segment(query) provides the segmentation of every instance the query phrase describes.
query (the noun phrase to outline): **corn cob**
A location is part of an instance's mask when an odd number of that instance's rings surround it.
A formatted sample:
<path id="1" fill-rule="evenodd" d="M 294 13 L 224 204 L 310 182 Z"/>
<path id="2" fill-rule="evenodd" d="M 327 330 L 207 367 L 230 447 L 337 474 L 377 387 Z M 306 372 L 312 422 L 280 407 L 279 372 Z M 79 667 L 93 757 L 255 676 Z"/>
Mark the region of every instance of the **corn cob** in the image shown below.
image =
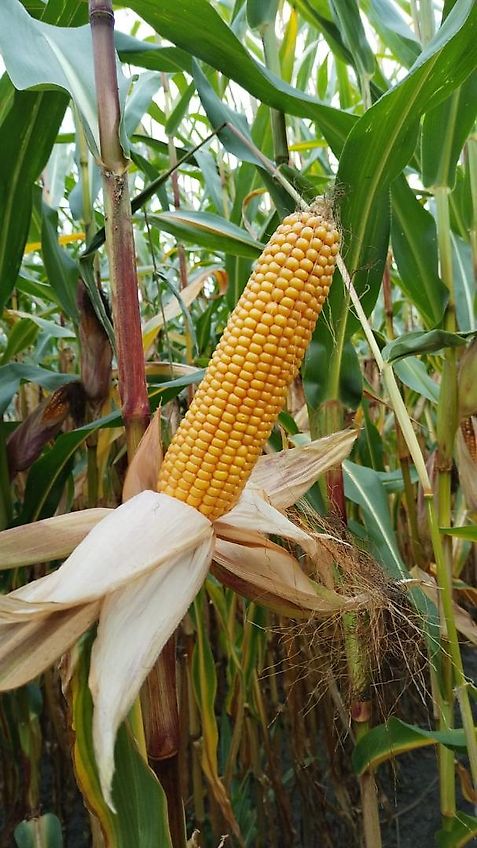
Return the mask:
<path id="1" fill-rule="evenodd" d="M 339 234 L 332 220 L 312 207 L 309 211 L 302 211 L 289 215 L 277 229 L 261 255 L 212 357 L 203 380 L 167 451 L 158 479 L 158 490 L 192 505 L 212 521 L 229 511 L 238 499 L 284 403 L 288 388 L 297 373 L 332 281 L 340 240 Z"/>

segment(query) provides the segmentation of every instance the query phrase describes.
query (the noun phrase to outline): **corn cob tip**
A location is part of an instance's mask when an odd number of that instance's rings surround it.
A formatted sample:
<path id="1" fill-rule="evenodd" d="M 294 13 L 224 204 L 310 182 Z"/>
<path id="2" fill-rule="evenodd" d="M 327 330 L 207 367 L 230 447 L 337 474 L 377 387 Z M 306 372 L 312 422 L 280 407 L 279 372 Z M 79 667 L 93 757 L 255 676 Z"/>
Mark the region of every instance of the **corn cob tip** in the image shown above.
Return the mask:
<path id="1" fill-rule="evenodd" d="M 287 216 L 274 233 L 257 262 L 250 278 L 212 357 L 204 378 L 168 450 L 160 471 L 158 483 L 159 490 L 186 502 L 213 520 L 228 511 L 237 500 L 268 437 L 285 400 L 288 388 L 298 371 L 332 281 L 340 240 L 339 233 L 329 213 L 329 204 L 319 198 L 310 208 Z"/>

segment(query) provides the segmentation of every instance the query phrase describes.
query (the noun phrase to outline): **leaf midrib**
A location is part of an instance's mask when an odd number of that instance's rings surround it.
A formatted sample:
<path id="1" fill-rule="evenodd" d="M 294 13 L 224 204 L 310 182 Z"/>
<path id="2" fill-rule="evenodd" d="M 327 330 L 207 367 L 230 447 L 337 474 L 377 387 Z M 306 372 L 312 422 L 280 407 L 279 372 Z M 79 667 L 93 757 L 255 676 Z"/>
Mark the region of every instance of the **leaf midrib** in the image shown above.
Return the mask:
<path id="1" fill-rule="evenodd" d="M 371 186 L 371 190 L 367 193 L 367 201 L 364 205 L 364 213 L 360 218 L 361 224 L 358 228 L 355 254 L 351 253 L 352 263 L 353 267 L 359 255 L 359 249 L 365 233 L 370 211 L 377 193 L 377 187 L 381 179 L 389 159 L 389 152 L 392 148 L 394 143 L 391 139 L 385 147 L 385 157 L 380 157 L 381 165 L 375 171 Z M 410 113 L 428 78 L 442 51 L 437 52 L 430 61 L 430 65 L 428 69 L 428 73 L 423 76 L 420 85 L 417 86 L 412 97 L 408 101 L 408 107 L 400 112 L 400 119 L 397 123 L 398 133 L 394 133 L 394 140 L 398 136 Z"/>
<path id="2" fill-rule="evenodd" d="M 397 555 L 388 533 L 379 516 L 374 509 L 372 502 L 369 499 L 368 495 L 354 475 L 349 463 L 343 463 L 347 473 L 366 503 L 370 512 L 373 516 L 385 540 L 395 562 L 402 577 L 406 578 L 408 576 L 404 570 L 402 563 Z"/>
<path id="3" fill-rule="evenodd" d="M 4 270 L 7 239 L 10 228 L 10 223 L 12 216 L 12 208 L 13 200 L 17 193 L 18 188 L 17 184 L 19 174 L 23 167 L 25 150 L 28 148 L 34 128 L 44 95 L 40 94 L 32 111 L 34 118 L 30 123 L 28 130 L 24 137 L 23 142 L 20 146 L 19 155 L 15 157 L 15 166 L 13 172 L 13 177 L 11 181 L 11 185 L 16 187 L 8 192 L 7 201 L 4 218 L 2 224 L 2 234 L 0 242 L 0 267 Z"/>

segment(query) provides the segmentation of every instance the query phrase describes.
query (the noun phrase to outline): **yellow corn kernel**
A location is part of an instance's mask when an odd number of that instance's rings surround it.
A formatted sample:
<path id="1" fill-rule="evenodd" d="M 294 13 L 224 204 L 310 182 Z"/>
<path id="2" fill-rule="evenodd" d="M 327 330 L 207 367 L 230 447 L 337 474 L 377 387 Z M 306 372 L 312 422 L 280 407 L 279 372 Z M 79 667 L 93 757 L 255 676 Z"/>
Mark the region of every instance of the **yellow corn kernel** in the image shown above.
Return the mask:
<path id="1" fill-rule="evenodd" d="M 277 229 L 258 261 L 247 285 L 229 321 L 204 377 L 163 461 L 158 481 L 158 490 L 188 503 L 213 520 L 228 512 L 238 499 L 286 398 L 288 388 L 298 371 L 330 284 L 340 243 L 339 233 L 325 209 L 317 204 L 315 208 L 288 216 Z"/>

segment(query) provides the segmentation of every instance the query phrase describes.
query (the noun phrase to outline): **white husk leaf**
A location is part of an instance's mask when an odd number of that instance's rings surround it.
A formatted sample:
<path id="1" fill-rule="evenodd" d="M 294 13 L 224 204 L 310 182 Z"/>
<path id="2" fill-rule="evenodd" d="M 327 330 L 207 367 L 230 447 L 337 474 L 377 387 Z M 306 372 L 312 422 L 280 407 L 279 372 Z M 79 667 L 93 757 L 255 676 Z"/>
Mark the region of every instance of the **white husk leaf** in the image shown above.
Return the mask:
<path id="1" fill-rule="evenodd" d="M 287 608 L 289 614 L 300 616 L 300 612 L 309 617 L 311 612 L 331 614 L 348 606 L 346 599 L 321 587 L 319 589 L 306 575 L 295 558 L 282 548 L 266 540 L 260 545 L 249 547 L 226 540 L 217 538 L 213 561 L 219 564 L 219 575 L 224 581 L 256 603 L 262 603 L 275 609 Z M 224 568 L 229 574 L 229 579 L 225 579 Z M 239 582 L 233 585 L 237 577 Z"/>
<path id="2" fill-rule="evenodd" d="M 97 601 L 89 604 L 57 612 L 42 618 L 17 623 L 0 624 L 0 690 L 7 690 L 23 685 L 38 675 L 55 662 L 61 655 L 67 651 L 98 617 L 100 605 Z"/>
<path id="3" fill-rule="evenodd" d="M 235 528 L 259 531 L 263 533 L 278 535 L 296 542 L 311 556 L 316 555 L 317 545 L 315 540 L 276 509 L 257 491 L 250 488 L 248 484 L 235 507 L 215 522 L 216 533 L 224 538 L 234 538 L 234 532 Z"/>
<path id="4" fill-rule="evenodd" d="M 313 441 L 305 445 L 262 456 L 257 462 L 246 487 L 265 492 L 270 503 L 278 509 L 286 509 L 297 501 L 323 473 L 340 464 L 347 457 L 358 434 L 357 430 L 347 429 Z"/>
<path id="5" fill-rule="evenodd" d="M 110 514 L 113 510 L 102 508 L 95 508 L 53 517 L 30 524 L 13 528 L 0 533 L 0 569 L 6 569 L 58 559 L 62 559 L 70 554 L 95 526 Z"/>
<path id="6" fill-rule="evenodd" d="M 111 785 L 114 768 L 114 746 L 117 730 L 135 699 L 143 682 L 163 647 L 178 625 L 201 586 L 208 572 L 214 544 L 214 534 L 209 522 L 208 535 L 186 552 L 168 560 L 161 568 L 136 580 L 107 597 L 102 607 L 97 636 L 92 650 L 89 683 L 94 703 L 93 740 L 103 794 L 112 810 Z"/>
<path id="7" fill-rule="evenodd" d="M 44 602 L 32 603 L 10 595 L 2 595 L 0 598 L 0 624 L 12 623 L 15 624 L 45 617 L 62 610 L 65 606 L 54 603 Z"/>
<path id="8" fill-rule="evenodd" d="M 115 510 L 94 528 L 58 570 L 13 592 L 11 596 L 32 602 L 46 601 L 66 605 L 76 605 L 91 601 L 116 590 L 126 583 L 156 568 L 174 557 L 195 547 L 205 538 L 210 538 L 211 526 L 210 521 L 193 508 L 169 496 L 146 490 Z"/>

